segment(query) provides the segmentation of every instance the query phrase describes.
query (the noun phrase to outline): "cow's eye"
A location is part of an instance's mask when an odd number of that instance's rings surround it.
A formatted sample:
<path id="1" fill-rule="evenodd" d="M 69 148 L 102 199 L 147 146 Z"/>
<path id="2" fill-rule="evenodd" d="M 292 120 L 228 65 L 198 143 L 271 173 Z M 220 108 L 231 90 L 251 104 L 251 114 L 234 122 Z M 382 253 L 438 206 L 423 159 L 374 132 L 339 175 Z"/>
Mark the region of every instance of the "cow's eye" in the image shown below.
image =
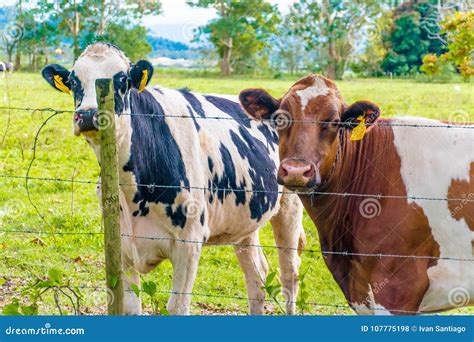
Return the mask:
<path id="1" fill-rule="evenodd" d="M 336 129 L 340 127 L 341 121 L 339 118 L 338 119 L 332 120 L 330 126 L 331 124 L 331 127 Z"/>

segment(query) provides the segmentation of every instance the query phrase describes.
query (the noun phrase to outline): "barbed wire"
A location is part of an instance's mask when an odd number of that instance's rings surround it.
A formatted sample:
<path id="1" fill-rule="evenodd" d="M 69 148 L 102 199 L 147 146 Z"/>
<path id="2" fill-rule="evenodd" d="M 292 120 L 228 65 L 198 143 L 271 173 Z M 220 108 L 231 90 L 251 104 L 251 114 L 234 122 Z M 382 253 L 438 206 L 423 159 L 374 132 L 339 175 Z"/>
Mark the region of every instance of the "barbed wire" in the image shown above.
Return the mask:
<path id="1" fill-rule="evenodd" d="M 216 120 L 246 122 L 252 121 L 273 123 L 275 119 L 258 119 L 251 117 L 243 117 L 239 118 L 235 117 L 211 116 L 192 116 L 167 114 L 145 113 L 122 113 L 123 116 L 143 116 L 163 118 L 176 118 L 196 120 Z M 366 126 L 377 126 L 400 127 L 425 128 L 465 129 L 471 130 L 474 129 L 474 123 L 463 122 L 458 124 L 438 124 L 434 125 L 426 124 L 417 124 L 397 123 L 377 121 L 373 123 L 366 123 Z M 13 107 L 0 107 L 0 110 L 17 110 L 37 112 L 53 112 L 58 114 L 69 113 L 74 113 L 74 110 L 61 110 L 50 108 Z M 321 120 L 296 120 L 288 118 L 285 118 L 285 124 L 300 123 L 325 124 L 330 124 L 334 123 L 333 121 Z M 353 122 L 341 122 L 337 124 L 342 127 L 346 126 L 349 127 L 353 125 Z"/>
<path id="2" fill-rule="evenodd" d="M 171 189 L 176 190 L 180 189 L 189 190 L 200 190 L 212 192 L 220 192 L 229 193 L 234 192 L 257 193 L 289 194 L 298 195 L 326 195 L 330 196 L 355 197 L 382 199 L 419 200 L 434 201 L 442 201 L 446 202 L 451 201 L 458 201 L 466 203 L 474 202 L 474 199 L 468 198 L 450 198 L 446 197 L 442 198 L 437 197 L 415 196 L 409 195 L 405 196 L 401 195 L 364 194 L 357 193 L 343 192 L 308 191 L 295 191 L 273 190 L 256 189 L 252 190 L 248 189 L 212 187 L 188 186 L 174 185 L 162 185 L 137 183 L 133 184 L 129 183 L 119 183 L 120 186 L 139 187 L 154 188 Z M 101 183 L 97 181 L 74 179 L 68 179 L 44 177 L 35 177 L 0 174 L 0 178 L 5 178 L 33 180 L 71 183 L 100 185 Z"/>
<path id="3" fill-rule="evenodd" d="M 282 304 L 295 304 L 297 305 L 322 307 L 346 310 L 353 310 L 350 305 L 342 303 L 324 303 L 312 301 L 305 301 L 301 302 L 295 301 L 281 301 L 276 298 L 269 298 L 261 299 L 244 296 L 209 293 L 191 292 L 168 291 L 170 290 L 157 289 L 156 293 L 168 295 L 178 295 L 213 298 L 232 299 L 252 302 L 253 301 Z M 71 287 L 85 290 L 104 291 L 104 295 L 106 295 L 107 287 L 86 285 L 70 285 Z M 393 312 L 415 314 L 420 314 L 420 311 L 396 309 L 390 309 L 373 307 L 372 310 L 377 311 L 386 312 L 388 311 Z M 20 294 L 24 292 L 24 291 L 11 291 L 4 294 L 0 293 L 2 295 Z M 136 294 L 134 290 L 125 290 L 125 292 Z M 6 277 L 9 278 L 16 278 L 23 279 L 22 277 Z M 144 292 L 142 289 L 140 292 Z"/>
<path id="4" fill-rule="evenodd" d="M 320 253 L 323 255 L 332 255 L 350 257 L 374 257 L 380 259 L 384 257 L 394 258 L 411 259 L 441 260 L 465 262 L 474 262 L 474 259 L 446 256 L 442 256 L 410 255 L 379 253 L 363 253 L 344 251 L 328 251 L 320 249 L 314 249 L 269 245 L 251 244 L 224 242 L 224 243 L 193 240 L 171 237 L 147 236 L 134 235 L 122 233 L 121 236 L 127 238 L 148 240 L 161 241 L 171 241 L 183 243 L 196 244 L 207 246 L 221 246 L 245 248 L 258 248 L 267 249 L 286 250 L 310 253 Z M 30 230 L 0 229 L 0 233 L 23 234 L 54 235 L 103 235 L 103 232 L 83 232 L 48 231 Z"/>
<path id="5" fill-rule="evenodd" d="M 121 234 L 122 237 L 136 239 L 159 240 L 166 240 L 184 243 L 189 243 L 213 246 L 229 246 L 247 248 L 272 248 L 280 250 L 292 250 L 310 253 L 320 253 L 324 255 L 335 255 L 347 257 L 373 257 L 380 258 L 384 257 L 417 259 L 444 260 L 467 262 L 472 262 L 474 259 L 469 259 L 445 256 L 441 257 L 417 255 L 407 255 L 376 253 L 355 253 L 347 251 L 326 251 L 319 249 L 301 249 L 290 247 L 271 245 L 244 244 L 234 243 L 213 243 L 169 237 L 145 236 L 140 236 L 128 234 Z M 261 189 L 254 190 L 211 187 L 161 185 L 137 183 L 135 184 L 119 184 L 123 186 L 143 187 L 152 188 L 198 190 L 217 192 L 275 193 L 284 194 L 325 195 L 363 197 L 382 199 L 402 199 L 436 201 L 451 201 L 474 202 L 474 199 L 466 198 L 441 198 L 421 196 L 408 196 L 373 194 L 344 193 L 313 191 L 273 191 Z M 251 117 L 241 118 L 213 116 L 200 117 L 202 116 L 169 115 L 150 113 L 126 113 L 122 115 L 170 118 L 242 121 L 257 121 Z M 1 174 L 1 178 L 23 179 L 28 188 L 28 180 L 49 181 L 96 185 L 101 183 L 96 181 L 42 177 L 30 177 L 29 173 L 34 160 L 34 156 L 28 168 L 28 174 L 24 176 Z M 474 129 L 474 125 L 462 124 L 449 124 L 437 125 L 378 122 L 370 125 L 422 128 Z M 103 235 L 103 232 L 84 232 L 48 231 L 5 229 L 0 229 L 0 233 L 19 234 L 77 235 Z M 35 137 L 35 149 L 39 133 L 48 120 L 59 114 L 75 112 L 71 110 L 59 110 L 51 108 L 7 107 L 0 107 L 0 110 L 19 110 L 35 112 L 49 112 L 54 113 L 43 122 Z M 179 292 L 160 290 L 156 292 L 171 295 L 183 295 L 244 300 L 251 301 L 262 301 L 260 299 L 229 295 L 188 292 Z M 350 305 L 310 302 L 303 303 L 308 305 L 341 309 L 351 309 Z M 288 119 L 285 123 L 314 123 L 329 124 L 334 122 L 315 120 L 296 120 Z M 417 311 L 384 309 L 374 308 L 374 310 L 379 310 L 403 313 L 421 313 Z M 106 290 L 106 287 L 99 287 L 79 286 L 78 288 L 90 288 Z M 354 123 L 340 123 L 340 126 L 350 125 Z M 273 122 L 272 119 L 257 120 Z M 265 299 L 267 303 L 275 300 Z M 44 219 L 35 206 L 35 208 L 39 215 Z"/>

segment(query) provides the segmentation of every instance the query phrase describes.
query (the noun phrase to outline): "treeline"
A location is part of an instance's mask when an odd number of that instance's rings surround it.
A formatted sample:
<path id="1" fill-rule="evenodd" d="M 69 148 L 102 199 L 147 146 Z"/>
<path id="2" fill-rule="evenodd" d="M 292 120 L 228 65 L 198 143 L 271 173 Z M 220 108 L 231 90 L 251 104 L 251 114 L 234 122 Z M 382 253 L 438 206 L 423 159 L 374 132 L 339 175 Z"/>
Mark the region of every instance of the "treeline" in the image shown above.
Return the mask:
<path id="1" fill-rule="evenodd" d="M 106 41 L 116 44 L 126 51 L 130 58 L 135 59 L 146 55 L 151 52 L 151 46 L 146 40 L 147 29 L 140 24 L 141 20 L 145 15 L 161 13 L 161 3 L 157 0 L 136 1 L 126 0 L 57 0 L 53 1 L 43 0 L 36 1 L 21 0 L 14 6 L 0 8 L 0 17 L 3 22 L 2 36 L 4 51 L 9 61 L 13 61 L 16 69 L 25 68 L 22 57 L 28 57 L 28 67 L 35 70 L 47 63 L 51 55 L 58 59 L 74 60 L 88 44 L 98 41 Z M 72 56 L 64 56 L 68 51 L 72 51 Z"/>
<path id="2" fill-rule="evenodd" d="M 313 71 L 322 73 L 331 78 L 339 79 L 349 70 L 362 76 L 399 75 L 413 75 L 422 70 L 432 76 L 446 72 L 461 73 L 466 80 L 473 75 L 474 18 L 470 1 L 422 0 L 401 1 L 393 0 L 299 0 L 292 5 L 287 15 L 281 15 L 276 7 L 263 0 L 218 1 L 208 0 L 188 0 L 189 5 L 206 8 L 215 7 L 218 17 L 200 30 L 197 38 L 209 39 L 215 47 L 220 58 L 221 74 L 226 75 L 272 69 L 277 73 L 282 69 L 292 73 L 299 71 Z"/>
<path id="3" fill-rule="evenodd" d="M 216 56 L 222 75 L 272 73 L 276 76 L 282 73 L 318 72 L 335 79 L 342 78 L 345 73 L 366 76 L 396 75 L 412 76 L 421 72 L 432 78 L 459 74 L 467 81 L 474 73 L 473 57 L 474 31 L 474 17 L 470 0 L 299 0 L 294 3 L 287 14 L 283 15 L 276 6 L 265 0 L 187 0 L 188 6 L 215 9 L 217 18 L 195 30 L 194 44 L 200 47 L 207 59 Z M 121 47 L 132 60 L 149 54 L 155 46 L 163 46 L 163 40 L 147 37 L 147 31 L 140 23 L 144 15 L 161 13 L 161 3 L 157 0 L 134 1 L 128 0 L 82 0 L 30 1 L 20 0 L 17 5 L 0 11 L 0 18 L 7 18 L 8 24 L 3 34 L 4 50 L 9 60 L 14 61 L 17 68 L 22 66 L 22 55 L 28 58 L 30 68 L 36 68 L 47 62 L 49 57 L 61 58 L 65 51 L 72 51 L 71 59 L 76 58 L 83 48 L 94 41 L 109 41 Z M 176 44 L 165 42 L 167 54 L 177 48 Z M 182 45 L 177 47 L 184 51 L 189 47 Z M 188 55 L 195 56 L 195 49 Z"/>

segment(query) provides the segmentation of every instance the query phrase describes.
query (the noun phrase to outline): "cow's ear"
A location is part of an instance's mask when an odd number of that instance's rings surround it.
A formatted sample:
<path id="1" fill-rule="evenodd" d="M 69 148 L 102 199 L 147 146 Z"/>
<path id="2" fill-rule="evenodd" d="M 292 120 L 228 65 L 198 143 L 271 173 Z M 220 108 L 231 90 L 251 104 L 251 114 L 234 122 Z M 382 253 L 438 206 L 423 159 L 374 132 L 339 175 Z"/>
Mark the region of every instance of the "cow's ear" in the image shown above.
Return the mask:
<path id="1" fill-rule="evenodd" d="M 71 89 L 69 79 L 70 72 L 62 66 L 57 64 L 48 64 L 42 71 L 42 75 L 47 82 L 54 88 L 59 91 L 69 94 L 71 93 Z"/>
<path id="2" fill-rule="evenodd" d="M 130 75 L 132 82 L 133 87 L 137 89 L 139 92 L 143 91 L 150 81 L 152 77 L 153 73 L 153 66 L 149 61 L 141 60 L 131 67 L 130 71 Z"/>
<path id="3" fill-rule="evenodd" d="M 367 130 L 371 128 L 371 127 L 380 116 L 380 108 L 375 104 L 371 102 L 367 101 L 357 101 L 348 107 L 343 109 L 343 112 L 341 116 L 341 121 L 346 124 L 348 128 L 352 130 L 350 139 L 353 141 L 362 140 Z"/>
<path id="4" fill-rule="evenodd" d="M 355 127 L 363 120 L 366 126 L 369 127 L 379 118 L 380 114 L 380 108 L 375 104 L 371 102 L 367 101 L 357 101 L 348 107 L 344 109 L 341 115 L 341 122 L 349 123 L 348 127 Z"/>
<path id="5" fill-rule="evenodd" d="M 246 89 L 241 92 L 239 96 L 240 103 L 247 113 L 250 116 L 257 119 L 266 119 L 270 118 L 273 113 L 278 109 L 280 105 L 280 101 L 274 98 L 266 91 L 262 89 Z"/>

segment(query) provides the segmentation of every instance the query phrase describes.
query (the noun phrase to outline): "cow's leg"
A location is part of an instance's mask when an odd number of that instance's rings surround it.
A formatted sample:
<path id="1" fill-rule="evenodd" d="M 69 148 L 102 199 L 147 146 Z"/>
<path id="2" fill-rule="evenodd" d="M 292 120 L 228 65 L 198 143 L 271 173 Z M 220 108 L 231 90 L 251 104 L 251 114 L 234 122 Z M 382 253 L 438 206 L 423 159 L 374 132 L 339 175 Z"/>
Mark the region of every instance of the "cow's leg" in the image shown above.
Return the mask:
<path id="1" fill-rule="evenodd" d="M 140 277 L 138 272 L 133 268 L 132 263 L 127 259 L 129 258 L 124 257 L 123 264 L 123 273 L 122 278 L 124 291 L 124 315 L 142 315 L 142 309 L 141 300 L 135 293 L 131 288 L 132 283 L 136 284 L 139 289 L 140 287 Z"/>
<path id="2" fill-rule="evenodd" d="M 247 292 L 249 298 L 250 314 L 253 315 L 262 315 L 265 298 L 265 292 L 262 288 L 265 282 L 268 271 L 268 264 L 261 248 L 253 247 L 255 245 L 259 245 L 259 239 L 258 232 L 254 232 L 251 236 L 241 241 L 239 244 L 244 246 L 235 246 L 234 248 L 241 267 L 244 273 Z"/>
<path id="3" fill-rule="evenodd" d="M 294 314 L 296 309 L 296 303 L 298 292 L 298 273 L 301 262 L 297 251 L 304 248 L 305 240 L 304 230 L 302 224 L 303 208 L 301 203 L 296 195 L 287 194 L 282 196 L 280 203 L 281 206 L 279 212 L 271 220 L 275 240 L 276 244 L 279 248 L 278 253 L 281 275 L 280 279 L 282 284 L 283 294 L 286 299 L 286 306 L 287 314 Z"/>
<path id="4" fill-rule="evenodd" d="M 202 247 L 202 245 L 197 243 L 186 243 L 178 241 L 172 248 L 170 260 L 171 260 L 173 267 L 172 293 L 168 302 L 167 308 L 171 315 L 188 315 L 190 311 L 191 292 L 192 292 Z M 192 240 L 197 240 L 193 238 Z"/>

